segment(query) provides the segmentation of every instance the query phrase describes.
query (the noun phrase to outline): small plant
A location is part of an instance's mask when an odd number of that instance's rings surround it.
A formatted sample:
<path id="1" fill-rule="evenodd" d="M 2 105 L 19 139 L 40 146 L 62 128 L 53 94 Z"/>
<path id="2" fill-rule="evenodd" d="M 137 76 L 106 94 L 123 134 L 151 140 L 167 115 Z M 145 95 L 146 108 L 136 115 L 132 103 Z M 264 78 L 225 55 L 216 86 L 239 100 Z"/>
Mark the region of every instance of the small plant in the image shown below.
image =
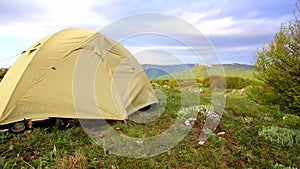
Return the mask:
<path id="1" fill-rule="evenodd" d="M 262 130 L 258 132 L 259 136 L 260 136 L 270 141 L 275 142 L 283 146 L 290 146 L 295 143 L 297 143 L 296 144 L 300 142 L 300 135 L 294 131 L 286 128 L 282 128 L 275 126 L 275 127 L 273 126 L 269 128 L 263 127 L 263 129 Z"/>
<path id="2" fill-rule="evenodd" d="M 291 167 L 289 166 L 287 167 L 281 164 L 276 163 L 274 166 L 275 169 L 298 169 L 295 167 Z"/>
<path id="3" fill-rule="evenodd" d="M 294 127 L 298 126 L 296 125 L 300 126 L 300 117 L 295 115 L 289 114 L 287 114 L 282 117 L 284 123 L 289 126 Z"/>
<path id="4" fill-rule="evenodd" d="M 189 107 L 185 107 L 180 109 L 178 113 L 177 119 L 183 119 L 188 118 L 192 116 L 192 117 L 196 115 L 196 113 L 199 109 L 199 106 L 191 106 Z"/>
<path id="5" fill-rule="evenodd" d="M 208 77 L 202 80 L 202 83 L 203 87 L 209 87 L 212 85 L 217 85 L 215 86 L 220 88 L 235 89 L 241 89 L 246 87 L 250 85 L 254 85 L 259 83 L 257 82 L 249 79 L 245 79 L 240 77 L 233 77 L 225 76 L 227 77 L 215 76 L 210 76 L 212 77 Z M 226 85 L 225 83 L 226 81 Z"/>
<path id="6" fill-rule="evenodd" d="M 245 123 L 249 124 L 253 122 L 253 118 L 251 117 L 244 117 L 244 119 Z"/>

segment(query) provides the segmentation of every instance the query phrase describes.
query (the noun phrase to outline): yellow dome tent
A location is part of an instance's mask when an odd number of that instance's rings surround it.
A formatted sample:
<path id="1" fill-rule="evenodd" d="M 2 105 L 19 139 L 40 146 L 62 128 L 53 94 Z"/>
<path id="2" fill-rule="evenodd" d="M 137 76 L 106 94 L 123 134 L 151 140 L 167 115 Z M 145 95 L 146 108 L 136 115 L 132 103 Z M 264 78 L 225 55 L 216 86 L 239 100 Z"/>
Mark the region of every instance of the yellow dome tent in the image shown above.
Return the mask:
<path id="1" fill-rule="evenodd" d="M 107 119 L 122 120 L 126 119 L 129 115 L 142 108 L 157 102 L 157 99 L 153 93 L 152 87 L 143 69 L 131 54 L 120 44 L 104 36 L 96 31 L 84 29 L 70 28 L 46 37 L 35 43 L 25 51 L 21 55 L 11 67 L 3 79 L 0 84 L 0 125 L 3 125 L 27 119 L 34 119 L 50 117 L 71 118 L 98 119 Z"/>

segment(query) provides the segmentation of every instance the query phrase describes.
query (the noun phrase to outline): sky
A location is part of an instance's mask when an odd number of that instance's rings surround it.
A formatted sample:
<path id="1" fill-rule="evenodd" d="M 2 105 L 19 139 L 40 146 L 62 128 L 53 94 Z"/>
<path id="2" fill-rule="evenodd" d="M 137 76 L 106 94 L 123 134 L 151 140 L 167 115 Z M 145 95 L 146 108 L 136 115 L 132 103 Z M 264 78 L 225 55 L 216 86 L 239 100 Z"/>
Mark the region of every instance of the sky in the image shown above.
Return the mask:
<path id="1" fill-rule="evenodd" d="M 125 1 L 121 0 L 32 0 L 12 0 L 8 1 L 0 1 L 0 67 L 10 67 L 21 53 L 39 39 L 67 28 L 81 28 L 97 30 L 121 43 L 136 57 L 140 64 L 169 64 L 192 63 L 208 63 L 212 60 L 206 58 L 215 58 L 221 63 L 230 63 L 253 64 L 255 52 L 270 43 L 280 28 L 281 24 L 293 20 L 296 0 L 188 0 L 184 1 L 166 0 L 150 0 L 146 1 L 138 0 Z"/>

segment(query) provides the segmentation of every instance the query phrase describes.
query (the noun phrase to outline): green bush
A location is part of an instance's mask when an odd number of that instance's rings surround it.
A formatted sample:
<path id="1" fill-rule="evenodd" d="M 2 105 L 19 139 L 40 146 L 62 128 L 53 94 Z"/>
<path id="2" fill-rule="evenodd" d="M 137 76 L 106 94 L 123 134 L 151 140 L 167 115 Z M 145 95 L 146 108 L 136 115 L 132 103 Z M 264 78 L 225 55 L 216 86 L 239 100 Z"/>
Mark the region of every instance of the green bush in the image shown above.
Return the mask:
<path id="1" fill-rule="evenodd" d="M 202 80 L 202 83 L 203 87 L 210 87 L 215 88 L 213 87 L 222 88 L 226 88 L 226 83 L 224 81 L 224 77 L 220 76 L 212 76 L 208 77 Z"/>
<path id="2" fill-rule="evenodd" d="M 178 81 L 174 80 L 162 79 L 154 79 L 150 81 L 153 85 L 155 83 L 161 86 L 162 87 L 166 85 L 166 86 L 173 87 L 177 87 L 179 86 Z"/>
<path id="3" fill-rule="evenodd" d="M 0 71 L 0 81 L 1 81 L 8 70 L 7 68 L 1 68 Z"/>
<path id="4" fill-rule="evenodd" d="M 161 86 L 162 87 L 166 85 L 166 86 L 173 87 L 182 87 L 193 86 L 197 86 L 197 85 L 199 82 L 199 80 L 191 79 L 183 79 L 185 80 L 181 79 L 176 80 L 162 79 L 153 79 L 150 81 L 153 85 L 155 83 Z"/>
<path id="5" fill-rule="evenodd" d="M 226 84 L 222 83 L 222 79 L 224 82 L 224 78 L 220 76 L 212 76 L 210 77 L 205 78 L 202 82 L 203 87 L 210 87 L 211 85 L 215 85 L 220 88 L 224 87 L 224 86 L 228 89 L 241 89 L 250 85 L 253 85 L 259 83 L 252 80 L 238 77 L 225 77 L 225 80 Z"/>
<path id="6" fill-rule="evenodd" d="M 299 0 L 296 10 L 295 15 L 295 19 L 287 24 L 282 24 L 279 32 L 275 36 L 273 41 L 271 41 L 269 45 L 256 53 L 254 66 L 256 71 L 254 75 L 257 79 L 264 83 L 264 85 L 253 88 L 251 95 L 251 98 L 259 103 L 273 105 L 278 105 L 281 110 L 287 111 L 293 114 L 300 116 L 300 47 L 300 22 L 299 18 L 300 2 Z"/>
<path id="7" fill-rule="evenodd" d="M 262 130 L 258 132 L 259 136 L 263 137 L 263 138 L 272 142 L 275 142 L 283 146 L 290 146 L 294 144 L 298 144 L 300 141 L 300 135 L 294 131 L 286 128 L 282 128 L 275 126 L 275 127 L 273 126 L 269 128 L 263 127 L 263 129 Z"/>
<path id="8" fill-rule="evenodd" d="M 299 117 L 295 115 L 289 114 L 285 114 L 282 118 L 284 124 L 290 127 L 295 127 L 300 126 L 300 117 Z"/>

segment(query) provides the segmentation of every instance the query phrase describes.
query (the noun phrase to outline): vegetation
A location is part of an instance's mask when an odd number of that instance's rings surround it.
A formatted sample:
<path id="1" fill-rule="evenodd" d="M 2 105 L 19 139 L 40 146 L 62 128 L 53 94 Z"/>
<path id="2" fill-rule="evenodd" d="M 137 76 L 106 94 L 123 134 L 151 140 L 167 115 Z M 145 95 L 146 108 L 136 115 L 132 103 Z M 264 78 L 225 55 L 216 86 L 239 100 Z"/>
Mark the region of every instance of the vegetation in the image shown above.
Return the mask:
<path id="1" fill-rule="evenodd" d="M 7 68 L 1 68 L 0 71 L 0 81 L 1 81 L 8 70 Z"/>
<path id="2" fill-rule="evenodd" d="M 150 81 L 152 82 L 150 83 L 158 85 L 161 87 L 173 88 L 176 87 L 196 87 L 200 85 L 201 85 L 201 81 L 200 80 L 188 79 L 184 80 L 180 79 L 179 80 L 169 79 L 154 79 Z"/>
<path id="3" fill-rule="evenodd" d="M 241 89 L 251 85 L 257 85 L 258 83 L 258 82 L 253 80 L 241 78 L 242 77 L 227 77 L 227 76 L 225 77 L 226 87 L 228 89 Z M 213 84 L 222 84 L 217 82 L 223 79 L 221 76 L 210 76 L 212 77 L 208 77 L 202 80 L 202 85 L 205 87 L 210 87 L 212 83 Z"/>
<path id="4" fill-rule="evenodd" d="M 97 131 L 109 127 L 126 136 L 137 138 L 143 138 L 152 137 L 164 133 L 180 119 L 178 126 L 184 126 L 190 115 L 180 109 L 193 106 L 195 119 L 190 131 L 177 145 L 167 151 L 155 156 L 144 158 L 131 158 L 119 156 L 111 152 L 112 148 L 108 146 L 104 148 L 98 145 L 104 145 L 106 141 L 96 142 L 87 134 L 87 128 L 82 127 L 83 122 L 70 128 L 62 128 L 58 120 L 54 125 L 39 126 L 20 134 L 12 134 L 8 132 L 0 133 L 0 168 L 57 168 L 61 169 L 84 168 L 108 168 L 112 169 L 133 168 L 273 168 L 300 168 L 300 118 L 296 113 L 299 109 L 299 84 L 299 66 L 300 46 L 299 22 L 296 17 L 295 21 L 283 26 L 269 47 L 258 52 L 255 67 L 257 71 L 255 75 L 259 81 L 254 81 L 252 75 L 254 70 L 252 66 L 235 64 L 229 65 L 191 65 L 190 69 L 183 69 L 179 72 L 175 72 L 176 69 L 168 67 L 173 73 L 151 80 L 159 98 L 164 100 L 153 110 L 142 112 L 132 115 L 126 123 L 122 121 L 109 121 L 105 123 L 100 120 L 90 120 L 85 124 L 97 124 Z M 199 137 L 205 124 L 208 124 L 208 115 L 199 111 L 204 108 L 211 108 L 211 83 L 216 84 L 220 78 L 218 72 L 220 68 L 224 69 L 227 89 L 240 89 L 250 85 L 254 88 L 250 94 L 250 98 L 237 92 L 226 93 L 226 103 L 224 111 L 218 113 L 222 115 L 215 131 L 208 132 L 210 136 L 204 144 L 199 144 Z M 166 73 L 152 69 L 148 72 L 153 77 Z M 1 69 L 0 74 L 0 80 L 7 70 Z M 141 151 L 135 147 L 126 147 L 133 150 Z M 152 147 L 146 146 L 150 152 Z M 223 96 L 225 93 L 217 93 Z M 172 136 L 166 134 L 166 138 Z"/>
<path id="5" fill-rule="evenodd" d="M 295 131 L 285 128 L 281 128 L 276 126 L 273 126 L 269 128 L 262 127 L 264 128 L 262 130 L 258 132 L 259 136 L 261 136 L 268 140 L 272 141 L 273 142 L 277 142 L 275 143 L 280 144 L 283 146 L 290 146 L 294 144 L 299 144 L 300 142 L 300 135 L 295 132 Z"/>
<path id="6" fill-rule="evenodd" d="M 186 70 L 190 68 L 191 67 L 195 66 L 195 64 L 187 64 L 169 65 L 159 65 L 147 64 L 142 65 L 149 79 L 154 79 L 174 72 L 178 72 Z"/>
<path id="7" fill-rule="evenodd" d="M 212 76 L 206 78 L 202 80 L 186 79 L 185 80 L 181 79 L 177 80 L 167 79 L 152 79 L 151 82 L 156 85 L 158 85 L 161 87 L 165 86 L 170 87 L 187 87 L 191 88 L 193 85 L 193 87 L 197 87 L 210 88 L 212 84 L 217 85 L 219 85 L 214 87 L 223 88 L 224 88 L 224 85 L 222 82 L 224 78 L 220 76 Z M 225 87 L 227 89 L 241 89 L 251 85 L 259 85 L 260 83 L 256 81 L 248 79 L 246 79 L 238 77 L 225 77 L 226 86 Z"/>
<path id="8" fill-rule="evenodd" d="M 269 168 L 300 167 L 299 153 L 300 151 L 299 136 L 300 124 L 298 119 L 284 113 L 275 106 L 265 106 L 259 105 L 243 96 L 237 95 L 231 95 L 227 97 L 227 103 L 220 122 L 214 132 L 210 133 L 210 138 L 202 145 L 198 144 L 198 139 L 206 120 L 206 115 L 199 113 L 193 126 L 187 136 L 172 149 L 156 156 L 145 158 L 129 158 L 115 155 L 97 145 L 84 131 L 80 125 L 67 129 L 55 126 L 39 127 L 21 134 L 16 135 L 8 133 L 0 133 L 0 168 L 87 168 L 189 168 Z M 121 121 L 111 121 L 107 124 L 113 128 L 128 136 L 139 138 L 154 136 L 160 134 L 170 127 L 179 116 L 177 113 L 181 106 L 185 107 L 191 104 L 196 104 L 191 100 L 196 100 L 193 93 L 185 88 L 181 92 L 177 86 L 174 87 L 157 89 L 163 92 L 167 99 L 166 106 L 163 113 L 156 115 L 155 119 L 145 124 L 129 121 L 125 123 Z M 210 94 L 200 94 L 199 107 L 209 107 L 210 103 Z M 181 101 L 184 97 L 189 98 L 187 103 Z M 276 131 L 283 131 L 287 134 L 281 134 Z M 226 132 L 222 135 L 216 135 L 220 132 Z M 278 143 L 277 138 L 284 141 Z M 267 133 L 273 133 L 271 136 Z"/>
<path id="9" fill-rule="evenodd" d="M 299 7 L 300 1 L 298 1 L 297 7 L 297 11 L 295 14 L 295 19 L 287 24 L 282 24 L 280 31 L 276 34 L 274 39 L 268 46 L 257 52 L 256 57 L 255 67 L 256 71 L 255 76 L 256 78 L 265 84 L 261 86 L 254 87 L 251 93 L 251 97 L 258 102 L 264 104 L 272 104 L 279 105 L 281 110 L 286 110 L 293 114 L 300 116 L 300 47 L 300 21 L 298 18 L 299 12 Z"/>
<path id="10" fill-rule="evenodd" d="M 210 76 L 218 76 L 222 75 L 219 73 L 224 73 L 224 76 L 237 77 L 254 80 L 253 75 L 254 70 L 253 66 L 249 65 L 237 64 L 222 64 L 218 65 L 195 65 L 186 70 L 174 72 L 163 76 L 157 77 L 160 79 L 197 79 L 202 80 Z"/>

